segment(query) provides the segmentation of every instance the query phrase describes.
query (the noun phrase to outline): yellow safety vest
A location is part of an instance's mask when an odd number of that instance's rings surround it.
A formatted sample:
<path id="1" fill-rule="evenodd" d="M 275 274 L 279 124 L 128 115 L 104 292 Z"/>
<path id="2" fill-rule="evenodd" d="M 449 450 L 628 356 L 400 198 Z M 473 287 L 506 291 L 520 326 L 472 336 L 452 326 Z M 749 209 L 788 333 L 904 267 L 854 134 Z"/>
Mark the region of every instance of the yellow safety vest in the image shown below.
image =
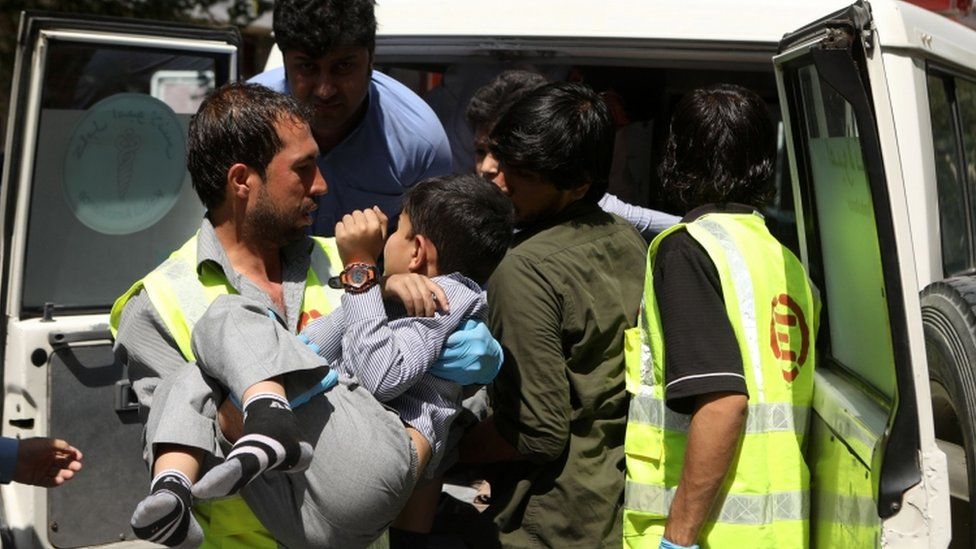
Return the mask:
<path id="1" fill-rule="evenodd" d="M 687 225 L 681 223 L 658 236 L 652 243 L 648 254 L 643 303 L 638 326 L 626 332 L 626 385 L 631 397 L 625 445 L 627 475 L 625 489 L 624 546 L 658 548 L 683 466 L 690 416 L 672 411 L 665 404 L 664 374 L 665 354 L 661 320 L 653 289 L 653 265 L 661 240 L 676 230 L 686 230 L 706 251 L 719 273 L 727 314 L 738 342 L 750 401 L 741 449 L 698 541 L 702 548 L 803 548 L 809 546 L 809 472 L 802 456 L 812 398 L 815 345 L 819 308 L 802 265 L 794 255 L 770 235 L 760 214 L 708 214 Z"/>
<path id="2" fill-rule="evenodd" d="M 144 290 L 186 360 L 190 362 L 195 360 L 191 347 L 191 338 L 194 325 L 205 312 L 210 303 L 220 295 L 237 293 L 227 280 L 222 270 L 209 262 L 202 264 L 198 273 L 197 236 L 193 236 L 158 267 L 136 283 L 114 303 L 110 318 L 110 328 L 115 336 L 123 308 L 134 295 Z M 239 495 L 215 500 L 197 502 L 194 506 L 194 513 L 204 532 L 205 540 L 201 547 L 214 549 L 253 548 L 277 548 L 277 544 Z M 309 320 L 332 312 L 334 301 L 327 296 L 334 291 L 324 284 L 333 273 L 333 266 L 342 266 L 334 240 L 315 237 L 303 298 L 300 328 Z"/>

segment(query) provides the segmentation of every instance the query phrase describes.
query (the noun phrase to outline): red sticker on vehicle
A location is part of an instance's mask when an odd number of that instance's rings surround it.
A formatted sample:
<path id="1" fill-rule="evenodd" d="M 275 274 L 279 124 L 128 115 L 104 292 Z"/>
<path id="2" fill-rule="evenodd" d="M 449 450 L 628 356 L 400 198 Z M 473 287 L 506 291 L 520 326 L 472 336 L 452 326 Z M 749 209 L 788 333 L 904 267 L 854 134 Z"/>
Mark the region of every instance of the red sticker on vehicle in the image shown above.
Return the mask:
<path id="1" fill-rule="evenodd" d="M 770 345 L 774 355 L 777 359 L 790 363 L 782 368 L 783 378 L 788 382 L 793 382 L 799 374 L 800 369 L 806 361 L 809 353 L 810 337 L 809 327 L 802 309 L 792 297 L 785 293 L 774 297 L 771 304 Z"/>

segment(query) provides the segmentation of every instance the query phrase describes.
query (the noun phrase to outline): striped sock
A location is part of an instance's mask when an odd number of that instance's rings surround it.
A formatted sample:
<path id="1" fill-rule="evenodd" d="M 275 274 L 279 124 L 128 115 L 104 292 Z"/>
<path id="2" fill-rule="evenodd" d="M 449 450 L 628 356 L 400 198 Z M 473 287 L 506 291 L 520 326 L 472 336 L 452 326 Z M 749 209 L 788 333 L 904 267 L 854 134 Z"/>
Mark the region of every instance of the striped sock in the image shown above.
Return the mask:
<path id="1" fill-rule="evenodd" d="M 312 446 L 303 440 L 297 421 L 286 399 L 282 396 L 270 393 L 261 393 L 248 399 L 244 404 L 244 434 L 233 446 L 224 463 L 214 468 L 192 487 L 194 496 L 203 499 L 226 496 L 237 492 L 264 471 L 271 470 L 286 472 L 298 472 L 306 470 L 312 459 Z"/>

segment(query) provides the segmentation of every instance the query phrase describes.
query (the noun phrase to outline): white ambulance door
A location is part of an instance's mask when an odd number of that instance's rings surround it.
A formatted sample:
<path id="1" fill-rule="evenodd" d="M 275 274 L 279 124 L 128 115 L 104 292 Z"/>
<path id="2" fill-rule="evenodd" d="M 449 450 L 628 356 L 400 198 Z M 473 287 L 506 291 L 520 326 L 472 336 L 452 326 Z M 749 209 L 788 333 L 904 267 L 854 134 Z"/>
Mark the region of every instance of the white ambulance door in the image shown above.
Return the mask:
<path id="1" fill-rule="evenodd" d="M 918 295 L 907 208 L 893 132 L 880 46 L 868 3 L 860 2 L 785 36 L 774 60 L 793 182 L 802 259 L 824 300 L 819 333 L 814 408 L 806 445 L 811 476 L 811 547 L 945 547 L 950 536 L 945 455 L 936 448 L 932 426 Z"/>
<path id="2" fill-rule="evenodd" d="M 149 478 L 142 456 L 142 425 L 124 368 L 114 360 L 107 316 L 114 300 L 196 231 L 204 212 L 185 171 L 186 124 L 207 91 L 237 78 L 239 34 L 236 30 L 27 12 L 21 18 L 0 196 L 3 278 L 0 293 L 3 389 L 2 436 L 11 437 L 56 436 L 67 440 L 84 452 L 84 471 L 66 485 L 51 491 L 14 484 L 2 486 L 3 545 L 75 547 L 107 544 L 136 545 L 128 521 L 137 502 L 145 495 Z"/>

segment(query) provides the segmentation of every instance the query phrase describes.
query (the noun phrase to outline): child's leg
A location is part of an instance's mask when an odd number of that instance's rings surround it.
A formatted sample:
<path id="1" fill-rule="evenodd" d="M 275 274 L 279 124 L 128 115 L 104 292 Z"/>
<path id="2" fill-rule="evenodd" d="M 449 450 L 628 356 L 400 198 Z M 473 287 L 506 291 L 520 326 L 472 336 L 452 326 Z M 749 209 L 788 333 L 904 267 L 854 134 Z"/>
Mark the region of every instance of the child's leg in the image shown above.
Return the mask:
<path id="1" fill-rule="evenodd" d="M 443 481 L 442 476 L 416 487 L 406 505 L 394 521 L 390 533 L 390 549 L 425 547 L 434 521 L 441 493 Z"/>
<path id="2" fill-rule="evenodd" d="M 203 542 L 203 531 L 192 514 L 191 485 L 198 475 L 203 455 L 202 450 L 170 444 L 159 446 L 153 469 L 154 476 L 150 489 L 151 493 L 139 503 L 131 519 L 131 525 L 135 534 L 141 539 L 173 547 L 197 547 Z"/>
<path id="3" fill-rule="evenodd" d="M 229 295 L 217 298 L 195 325 L 192 338 L 193 349 L 199 368 L 226 387 L 243 405 L 243 436 L 236 441 L 224 464 L 214 468 L 193 487 L 195 497 L 205 498 L 222 497 L 235 492 L 266 470 L 297 472 L 306 469 L 312 457 L 312 446 L 303 440 L 280 377 L 284 373 L 323 369 L 323 361 L 287 330 L 259 304 L 240 296 Z"/>
<path id="4" fill-rule="evenodd" d="M 221 497 L 238 492 L 244 486 L 266 470 L 277 470 L 287 472 L 300 472 L 307 468 L 312 458 L 313 452 L 311 445 L 304 440 L 285 394 L 284 386 L 277 378 L 259 382 L 246 389 L 243 394 L 243 435 L 235 442 L 224 463 L 214 468 L 193 486 L 193 495 L 202 499 Z"/>

